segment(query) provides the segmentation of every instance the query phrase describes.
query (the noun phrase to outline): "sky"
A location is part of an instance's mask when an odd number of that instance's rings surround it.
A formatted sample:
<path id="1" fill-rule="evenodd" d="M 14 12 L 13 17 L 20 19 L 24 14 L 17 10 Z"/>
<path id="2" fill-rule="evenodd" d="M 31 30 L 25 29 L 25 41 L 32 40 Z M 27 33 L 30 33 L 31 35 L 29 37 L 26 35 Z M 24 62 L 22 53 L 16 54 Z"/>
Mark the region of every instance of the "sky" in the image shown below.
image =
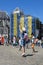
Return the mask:
<path id="1" fill-rule="evenodd" d="M 23 11 L 25 15 L 29 15 L 37 17 L 41 20 L 39 21 L 42 21 L 43 24 L 43 0 L 0 0 L 0 11 L 5 11 L 10 15 L 13 10 L 17 7 L 19 7 L 22 11 L 23 9 Z"/>

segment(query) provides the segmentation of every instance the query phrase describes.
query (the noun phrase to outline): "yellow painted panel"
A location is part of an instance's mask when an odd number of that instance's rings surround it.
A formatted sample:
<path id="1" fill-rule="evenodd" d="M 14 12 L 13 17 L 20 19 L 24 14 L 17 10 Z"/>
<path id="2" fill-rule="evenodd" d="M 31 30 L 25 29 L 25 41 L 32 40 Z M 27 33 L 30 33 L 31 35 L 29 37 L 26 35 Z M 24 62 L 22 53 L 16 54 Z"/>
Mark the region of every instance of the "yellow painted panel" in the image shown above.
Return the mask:
<path id="1" fill-rule="evenodd" d="M 22 33 L 22 27 L 24 27 L 24 17 L 23 15 L 20 19 L 20 29 Z"/>
<path id="2" fill-rule="evenodd" d="M 14 35 L 17 36 L 17 14 L 14 14 L 14 25 L 13 23 L 14 27 L 13 25 L 14 29 Z"/>
<path id="3" fill-rule="evenodd" d="M 30 16 L 28 16 L 28 36 L 31 37 L 32 29 L 32 17 Z"/>

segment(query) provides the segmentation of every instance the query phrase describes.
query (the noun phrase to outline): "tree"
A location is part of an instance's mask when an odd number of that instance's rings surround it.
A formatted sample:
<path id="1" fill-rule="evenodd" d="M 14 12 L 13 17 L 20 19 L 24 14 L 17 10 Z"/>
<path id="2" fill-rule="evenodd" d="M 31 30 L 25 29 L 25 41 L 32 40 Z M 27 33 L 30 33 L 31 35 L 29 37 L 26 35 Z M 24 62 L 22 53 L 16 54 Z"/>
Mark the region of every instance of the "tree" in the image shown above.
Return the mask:
<path id="1" fill-rule="evenodd" d="M 41 22 L 37 17 L 36 20 L 36 29 L 40 29 Z"/>

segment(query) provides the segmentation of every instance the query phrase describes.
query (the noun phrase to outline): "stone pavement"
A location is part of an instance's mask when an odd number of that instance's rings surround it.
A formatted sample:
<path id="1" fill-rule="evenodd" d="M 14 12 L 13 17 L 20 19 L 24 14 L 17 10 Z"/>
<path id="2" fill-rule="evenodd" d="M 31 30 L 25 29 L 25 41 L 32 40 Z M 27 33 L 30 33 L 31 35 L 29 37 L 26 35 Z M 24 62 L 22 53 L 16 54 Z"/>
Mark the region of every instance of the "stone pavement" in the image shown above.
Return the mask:
<path id="1" fill-rule="evenodd" d="M 39 47 L 35 47 L 37 51 L 38 49 L 38 52 L 34 53 L 33 54 L 31 47 L 30 49 L 26 49 L 26 57 L 22 57 L 21 54 L 23 52 L 19 51 L 19 48 L 17 47 L 13 48 L 12 46 L 0 46 L 0 65 L 43 65 L 43 48 Z"/>

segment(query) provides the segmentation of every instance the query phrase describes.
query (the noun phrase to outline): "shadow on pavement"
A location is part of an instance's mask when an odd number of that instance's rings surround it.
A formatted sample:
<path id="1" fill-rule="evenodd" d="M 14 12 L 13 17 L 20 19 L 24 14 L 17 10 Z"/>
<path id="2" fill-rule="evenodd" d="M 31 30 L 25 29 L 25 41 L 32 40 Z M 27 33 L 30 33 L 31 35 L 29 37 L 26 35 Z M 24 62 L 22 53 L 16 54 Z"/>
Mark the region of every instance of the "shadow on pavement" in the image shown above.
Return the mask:
<path id="1" fill-rule="evenodd" d="M 28 55 L 23 55 L 22 57 L 33 56 L 35 54 L 26 54 Z"/>
<path id="2" fill-rule="evenodd" d="M 39 51 L 34 51 L 34 53 L 37 53 Z"/>
<path id="3" fill-rule="evenodd" d="M 26 54 L 28 55 L 23 55 L 22 57 L 32 56 L 36 54 Z M 34 53 L 37 53 L 39 51 L 34 51 Z"/>
<path id="4" fill-rule="evenodd" d="M 33 56 L 35 54 L 27 54 L 26 57 L 29 56 Z"/>

